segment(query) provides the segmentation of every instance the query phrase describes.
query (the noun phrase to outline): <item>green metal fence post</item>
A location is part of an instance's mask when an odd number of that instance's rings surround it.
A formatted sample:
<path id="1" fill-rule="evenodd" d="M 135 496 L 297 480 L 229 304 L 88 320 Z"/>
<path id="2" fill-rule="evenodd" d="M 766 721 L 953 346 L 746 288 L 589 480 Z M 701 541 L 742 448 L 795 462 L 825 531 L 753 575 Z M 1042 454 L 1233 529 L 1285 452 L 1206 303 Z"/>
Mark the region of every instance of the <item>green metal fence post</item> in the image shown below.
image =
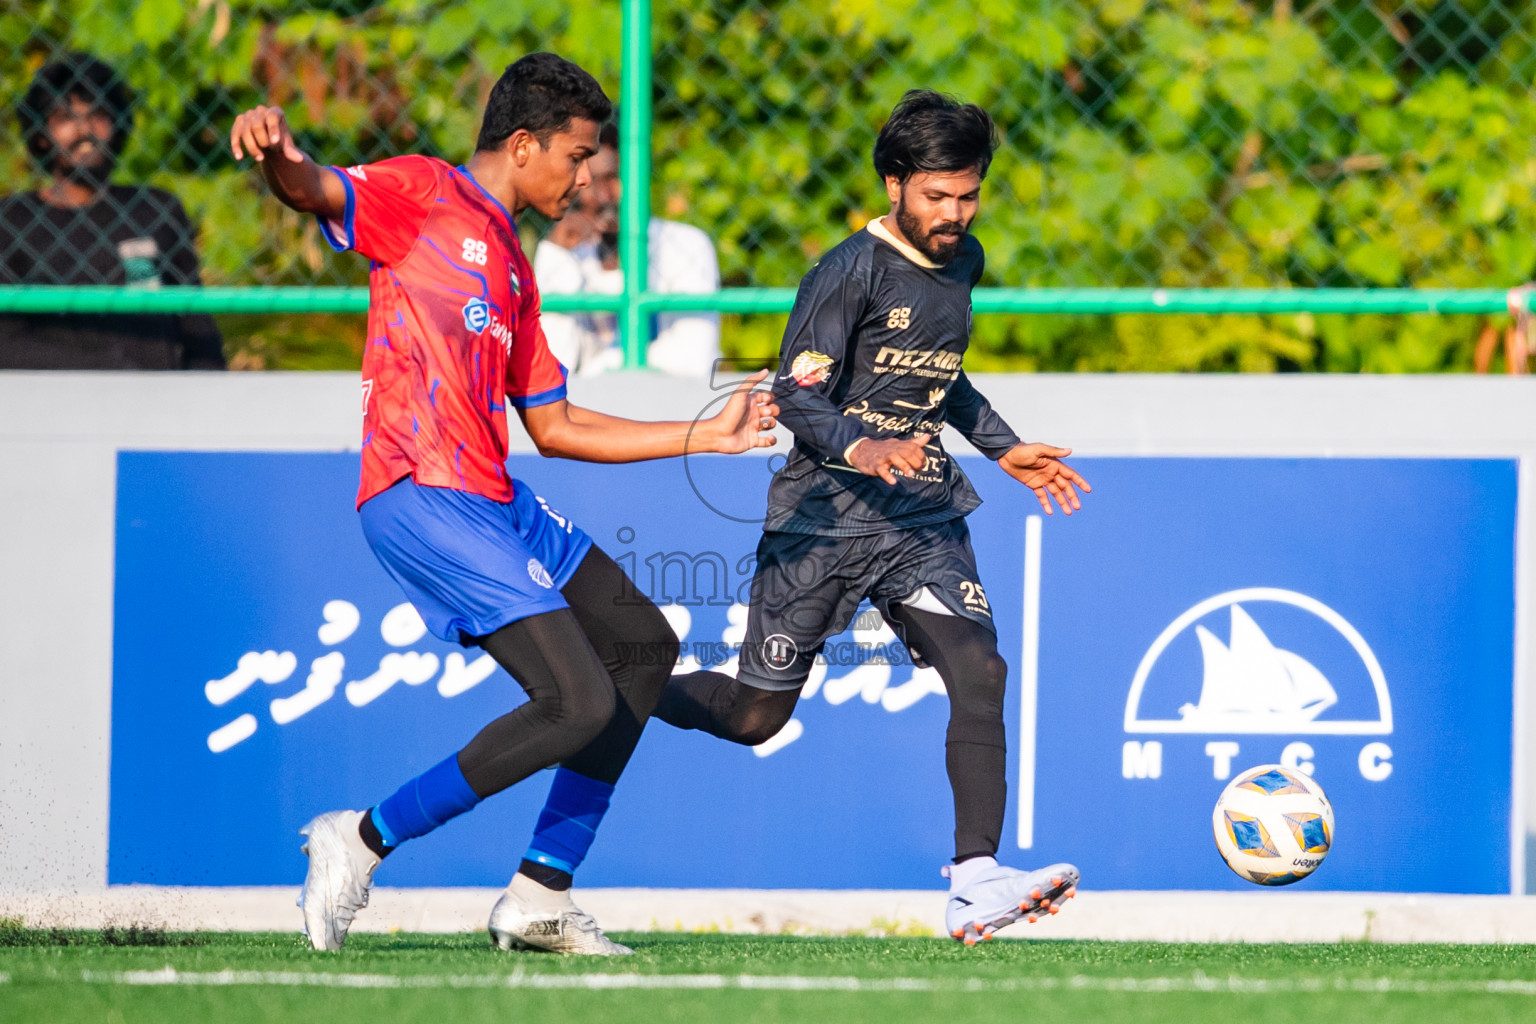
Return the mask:
<path id="1" fill-rule="evenodd" d="M 641 300 L 649 285 L 648 248 L 650 213 L 652 100 L 652 0 L 623 0 L 620 149 L 622 192 L 620 215 L 620 259 L 624 280 L 624 300 L 620 328 L 626 367 L 643 367 L 649 335 L 649 315 Z"/>

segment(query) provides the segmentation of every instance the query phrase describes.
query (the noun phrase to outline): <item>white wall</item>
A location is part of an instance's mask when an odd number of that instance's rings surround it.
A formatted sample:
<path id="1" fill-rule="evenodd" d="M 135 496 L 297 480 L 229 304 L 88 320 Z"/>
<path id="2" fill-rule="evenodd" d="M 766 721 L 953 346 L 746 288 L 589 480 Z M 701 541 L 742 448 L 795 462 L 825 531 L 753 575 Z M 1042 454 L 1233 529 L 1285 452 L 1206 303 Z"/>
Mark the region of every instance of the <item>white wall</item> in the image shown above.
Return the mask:
<path id="1" fill-rule="evenodd" d="M 119 449 L 326 451 L 356 449 L 360 435 L 360 388 L 355 374 L 131 374 L 0 372 L 0 889 L 31 891 L 93 889 L 105 885 L 110 728 L 115 454 Z M 1467 377 L 978 375 L 976 383 L 1024 437 L 1072 446 L 1080 455 L 1450 455 L 1536 458 L 1536 379 Z M 573 399 L 603 411 L 643 418 L 690 419 L 720 395 L 700 383 L 638 374 L 574 380 Z M 1533 605 L 1524 600 L 1518 672 L 1528 692 Z M 1536 822 L 1536 786 L 1525 784 L 1517 799 L 1528 821 Z M 1526 702 L 1517 747 L 1536 732 L 1532 702 Z M 1521 536 L 1533 537 L 1533 503 L 1522 499 Z M 1532 566 L 1522 549 L 1521 594 L 1530 592 Z M 512 448 L 526 453 L 533 447 L 514 425 Z M 956 451 L 969 447 L 952 434 L 947 440 Z"/>

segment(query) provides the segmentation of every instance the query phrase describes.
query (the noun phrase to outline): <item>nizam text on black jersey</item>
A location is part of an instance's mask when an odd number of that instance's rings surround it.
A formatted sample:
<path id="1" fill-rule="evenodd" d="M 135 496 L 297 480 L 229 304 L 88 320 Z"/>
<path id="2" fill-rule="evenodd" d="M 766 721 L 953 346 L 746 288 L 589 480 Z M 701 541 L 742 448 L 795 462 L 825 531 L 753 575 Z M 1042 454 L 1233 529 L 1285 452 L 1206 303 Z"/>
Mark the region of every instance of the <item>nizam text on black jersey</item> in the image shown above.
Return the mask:
<path id="1" fill-rule="evenodd" d="M 781 421 L 797 436 L 794 450 L 771 484 L 765 530 L 852 537 L 939 522 L 965 515 L 981 502 L 962 470 L 944 450 L 939 435 L 950 424 L 988 457 L 998 459 L 1020 440 L 968 380 L 962 366 L 972 323 L 971 292 L 985 264 L 981 245 L 968 235 L 953 262 L 938 267 L 890 235 L 878 220 L 835 247 L 803 278 L 785 335 L 774 392 L 781 409 Z M 853 469 L 844 453 L 861 437 L 884 440 L 929 433 L 927 465 L 893 486 Z"/>

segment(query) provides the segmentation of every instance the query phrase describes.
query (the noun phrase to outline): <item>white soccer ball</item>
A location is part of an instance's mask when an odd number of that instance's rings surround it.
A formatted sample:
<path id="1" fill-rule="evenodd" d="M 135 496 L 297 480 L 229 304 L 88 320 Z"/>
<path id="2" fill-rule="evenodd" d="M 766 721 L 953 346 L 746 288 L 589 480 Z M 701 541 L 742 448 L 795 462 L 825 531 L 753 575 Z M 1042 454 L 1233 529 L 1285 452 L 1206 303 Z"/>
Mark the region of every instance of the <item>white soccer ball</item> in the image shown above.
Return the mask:
<path id="1" fill-rule="evenodd" d="M 1263 765 L 1243 771 L 1228 784 L 1218 800 L 1212 817 L 1216 844 L 1227 865 L 1240 877 L 1258 884 L 1274 886 L 1290 884 L 1310 875 L 1323 861 L 1334 840 L 1335 825 L 1333 808 L 1320 786 L 1306 774 L 1278 765 Z"/>

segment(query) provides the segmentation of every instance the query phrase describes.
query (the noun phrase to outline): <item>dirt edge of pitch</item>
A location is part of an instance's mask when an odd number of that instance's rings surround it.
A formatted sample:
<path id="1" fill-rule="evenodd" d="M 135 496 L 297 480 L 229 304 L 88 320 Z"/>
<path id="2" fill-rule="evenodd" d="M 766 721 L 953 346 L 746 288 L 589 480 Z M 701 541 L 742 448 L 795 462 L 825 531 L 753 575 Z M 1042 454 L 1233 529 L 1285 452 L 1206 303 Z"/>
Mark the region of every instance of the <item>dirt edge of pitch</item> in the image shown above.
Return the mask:
<path id="1" fill-rule="evenodd" d="M 1536 943 L 1536 897 L 1255 890 L 1251 892 L 1145 892 L 1084 890 L 1057 915 L 1009 927 L 1002 935 L 1015 938 L 1203 942 L 1360 942 Z M 802 890 L 688 890 L 595 888 L 575 891 L 576 901 L 610 931 L 803 935 L 942 936 L 944 895 L 938 891 Z M 171 887 L 131 885 L 90 892 L 0 893 L 0 919 L 18 920 L 28 927 L 91 928 L 139 926 L 178 931 L 288 931 L 302 926 L 294 901 L 298 887 Z M 409 889 L 379 887 L 353 927 L 356 932 L 468 933 L 482 929 L 500 890 L 471 888 Z"/>

